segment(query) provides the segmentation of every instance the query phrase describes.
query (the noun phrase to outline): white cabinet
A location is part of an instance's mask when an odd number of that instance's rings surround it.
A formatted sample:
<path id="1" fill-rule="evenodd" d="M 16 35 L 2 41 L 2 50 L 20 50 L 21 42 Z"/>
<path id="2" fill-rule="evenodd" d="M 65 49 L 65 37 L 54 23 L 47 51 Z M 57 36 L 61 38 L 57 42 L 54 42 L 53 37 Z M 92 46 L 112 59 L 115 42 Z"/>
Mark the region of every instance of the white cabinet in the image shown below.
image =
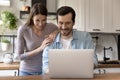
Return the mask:
<path id="1" fill-rule="evenodd" d="M 85 4 L 86 8 L 86 22 L 85 20 L 86 24 L 86 31 L 91 32 L 98 32 L 113 33 L 119 33 L 120 31 L 120 0 L 86 0 L 86 6 Z"/>
<path id="2" fill-rule="evenodd" d="M 120 73 L 120 68 L 106 68 L 105 71 L 107 73 Z"/>
<path id="3" fill-rule="evenodd" d="M 112 15 L 112 19 L 111 24 L 112 22 L 112 27 L 111 30 L 112 28 L 111 32 L 112 31 L 115 33 L 120 33 L 120 0 L 111 0 L 111 5 L 112 3 L 111 9 Z"/>
<path id="4" fill-rule="evenodd" d="M 90 32 L 94 32 L 92 31 L 97 32 L 103 32 L 104 28 L 104 3 L 103 5 L 104 0 L 86 0 L 86 31 Z"/>
<path id="5" fill-rule="evenodd" d="M 18 76 L 18 70 L 0 70 L 0 76 Z"/>
<path id="6" fill-rule="evenodd" d="M 111 73 L 120 73 L 120 68 L 98 68 L 94 70 L 94 73 L 100 74 Z"/>
<path id="7" fill-rule="evenodd" d="M 111 0 L 86 0 L 86 31 L 91 32 L 109 32 L 111 29 L 111 25 L 109 23 L 111 19 L 111 17 L 110 19 L 111 15 L 109 5 L 109 1 Z M 107 26 L 107 31 L 106 29 Z"/>
<path id="8" fill-rule="evenodd" d="M 91 32 L 106 33 L 120 33 L 120 0 L 75 0 L 77 1 L 71 0 L 58 0 L 58 7 L 64 6 L 65 5 L 70 6 L 74 8 L 76 12 L 76 20 L 75 27 L 73 28 L 77 28 L 79 30 Z"/>
<path id="9" fill-rule="evenodd" d="M 61 8 L 59 7 L 64 6 L 66 5 L 66 1 L 68 0 L 57 0 L 57 8 Z"/>

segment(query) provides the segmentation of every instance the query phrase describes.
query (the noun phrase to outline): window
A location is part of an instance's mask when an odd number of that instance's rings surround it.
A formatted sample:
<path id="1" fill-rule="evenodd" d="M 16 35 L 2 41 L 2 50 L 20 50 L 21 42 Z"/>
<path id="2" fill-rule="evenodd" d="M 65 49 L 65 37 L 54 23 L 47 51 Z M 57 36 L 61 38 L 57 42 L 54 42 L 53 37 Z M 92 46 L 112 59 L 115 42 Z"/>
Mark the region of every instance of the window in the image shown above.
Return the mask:
<path id="1" fill-rule="evenodd" d="M 0 0 L 0 6 L 10 6 L 10 0 Z"/>

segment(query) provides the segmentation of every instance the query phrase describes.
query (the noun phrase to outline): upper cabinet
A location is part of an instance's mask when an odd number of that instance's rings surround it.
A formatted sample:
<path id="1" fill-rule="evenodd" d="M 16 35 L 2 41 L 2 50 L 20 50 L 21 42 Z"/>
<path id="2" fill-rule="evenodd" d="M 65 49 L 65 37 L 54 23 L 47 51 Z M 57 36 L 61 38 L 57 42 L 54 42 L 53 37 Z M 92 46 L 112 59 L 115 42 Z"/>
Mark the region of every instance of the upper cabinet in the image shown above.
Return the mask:
<path id="1" fill-rule="evenodd" d="M 120 33 L 120 0 L 86 0 L 86 31 L 91 32 L 98 32 L 102 33 L 100 32 L 109 33 Z"/>
<path id="2" fill-rule="evenodd" d="M 104 33 L 120 33 L 120 0 L 76 0 L 78 1 L 70 0 L 59 0 L 58 2 L 58 4 L 59 2 L 58 7 L 65 5 L 67 5 L 73 7 L 75 10 L 77 15 L 76 18 L 75 28 L 79 29 L 79 30 L 91 32 Z"/>
<path id="3" fill-rule="evenodd" d="M 120 33 L 120 0 L 111 0 L 111 5 L 112 3 L 111 9 L 112 15 L 112 19 L 111 24 L 112 22 L 112 28 L 110 28 L 114 31 L 112 32 L 119 33 Z"/>
<path id="4" fill-rule="evenodd" d="M 105 11 L 104 0 L 86 0 L 86 4 L 85 7 L 86 7 L 85 11 L 86 15 L 85 14 L 86 18 L 85 16 L 86 24 L 85 22 L 86 27 L 86 31 L 91 32 L 103 32 L 106 24 L 104 20 L 106 16 L 107 17 L 106 15 L 105 17 Z"/>
<path id="5" fill-rule="evenodd" d="M 60 6 L 65 6 L 66 5 L 66 1 L 68 0 L 57 0 L 57 8 L 62 7 Z"/>

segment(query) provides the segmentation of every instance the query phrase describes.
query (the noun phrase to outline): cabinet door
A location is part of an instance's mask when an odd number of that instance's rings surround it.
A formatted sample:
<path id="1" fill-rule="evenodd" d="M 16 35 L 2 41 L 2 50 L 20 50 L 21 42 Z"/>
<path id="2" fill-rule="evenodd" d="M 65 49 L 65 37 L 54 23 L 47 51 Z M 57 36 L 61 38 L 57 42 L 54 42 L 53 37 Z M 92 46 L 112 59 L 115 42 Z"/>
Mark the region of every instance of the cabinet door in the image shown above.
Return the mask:
<path id="1" fill-rule="evenodd" d="M 120 68 L 98 68 L 94 70 L 94 73 L 99 74 L 100 74 L 113 73 L 120 73 Z"/>
<path id="2" fill-rule="evenodd" d="M 104 8 L 105 10 L 104 5 L 104 0 L 86 0 L 86 31 L 91 32 L 104 32 L 105 22 L 104 20 L 105 16 L 105 12 Z"/>
<path id="3" fill-rule="evenodd" d="M 104 22 L 104 32 L 107 33 L 112 33 L 112 8 L 111 4 L 112 6 L 111 0 L 104 0 L 104 20 L 103 18 Z"/>
<path id="4" fill-rule="evenodd" d="M 112 19 L 113 17 L 112 21 L 112 25 L 111 30 L 112 28 L 113 32 L 118 33 L 120 33 L 120 0 L 112 0 L 112 9 L 111 7 L 112 13 Z"/>
<path id="5" fill-rule="evenodd" d="M 0 76 L 18 76 L 18 70 L 0 70 Z"/>
<path id="6" fill-rule="evenodd" d="M 57 0 L 57 8 L 61 8 L 59 7 L 64 6 L 66 5 L 66 0 Z"/>

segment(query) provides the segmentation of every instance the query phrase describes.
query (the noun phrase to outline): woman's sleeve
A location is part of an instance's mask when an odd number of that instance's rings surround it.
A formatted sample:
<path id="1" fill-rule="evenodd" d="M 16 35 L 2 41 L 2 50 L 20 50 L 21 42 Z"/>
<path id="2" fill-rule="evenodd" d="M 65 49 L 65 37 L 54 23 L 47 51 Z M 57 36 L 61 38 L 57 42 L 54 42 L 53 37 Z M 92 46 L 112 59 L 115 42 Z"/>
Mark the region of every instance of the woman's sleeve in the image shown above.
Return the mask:
<path id="1" fill-rule="evenodd" d="M 15 53 L 16 54 L 15 58 L 22 60 L 26 59 L 27 57 L 26 53 L 24 53 L 25 44 L 24 35 L 23 37 L 24 32 L 23 28 L 21 28 L 25 26 L 21 26 L 18 28 L 17 35 L 17 43 Z"/>

